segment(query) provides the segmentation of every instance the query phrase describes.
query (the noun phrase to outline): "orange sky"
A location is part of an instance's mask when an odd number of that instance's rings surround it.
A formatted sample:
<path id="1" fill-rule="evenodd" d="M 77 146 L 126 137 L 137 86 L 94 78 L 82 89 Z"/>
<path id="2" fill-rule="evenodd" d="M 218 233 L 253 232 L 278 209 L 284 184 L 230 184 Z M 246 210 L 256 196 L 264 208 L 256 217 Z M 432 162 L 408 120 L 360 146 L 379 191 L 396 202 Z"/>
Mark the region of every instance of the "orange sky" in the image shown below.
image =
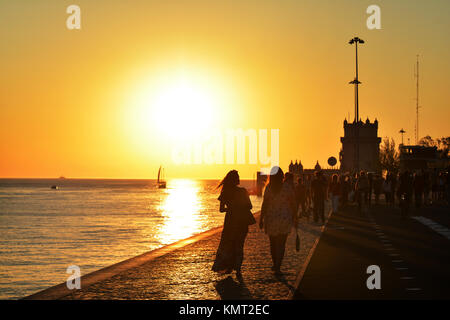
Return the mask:
<path id="1" fill-rule="evenodd" d="M 379 119 L 379 137 L 391 136 L 400 141 L 399 129 L 403 127 L 414 142 L 415 100 L 414 64 L 418 53 L 421 61 L 421 103 L 420 134 L 436 137 L 449 135 L 450 40 L 447 34 L 450 27 L 449 1 L 375 1 L 381 8 L 382 30 L 368 30 L 366 9 L 373 1 L 299 1 L 195 1 L 65 1 L 38 0 L 29 2 L 13 1 L 0 3 L 1 65 L 0 84 L 0 177 L 57 177 L 154 178 L 160 163 L 166 167 L 167 177 L 220 178 L 231 168 L 237 168 L 243 177 L 251 178 L 260 165 L 176 165 L 170 156 L 176 139 L 188 137 L 190 128 L 205 137 L 213 128 L 280 129 L 280 162 L 283 168 L 293 159 L 301 159 L 305 167 L 313 167 L 317 159 L 324 165 L 329 156 L 338 157 L 343 119 L 349 115 L 353 119 L 353 88 L 347 83 L 354 78 L 354 48 L 347 43 L 356 34 L 367 42 L 360 49 L 360 113 L 362 118 Z M 154 103 L 166 92 L 174 92 L 180 77 L 205 103 L 212 116 L 201 131 L 198 126 L 202 117 L 177 112 Z M 81 7 L 82 30 L 66 29 L 66 7 L 75 2 Z"/>

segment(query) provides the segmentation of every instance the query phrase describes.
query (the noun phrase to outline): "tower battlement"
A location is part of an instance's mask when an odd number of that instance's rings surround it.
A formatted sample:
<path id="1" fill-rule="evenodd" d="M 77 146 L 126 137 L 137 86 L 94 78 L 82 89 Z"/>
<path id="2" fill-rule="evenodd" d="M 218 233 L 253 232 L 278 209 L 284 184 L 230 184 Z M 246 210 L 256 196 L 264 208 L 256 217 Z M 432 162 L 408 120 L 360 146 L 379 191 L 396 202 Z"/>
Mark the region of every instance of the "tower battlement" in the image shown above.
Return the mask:
<path id="1" fill-rule="evenodd" d="M 381 139 L 378 135 L 378 121 L 371 122 L 368 118 L 365 122 L 361 121 L 351 123 L 344 119 L 343 127 L 344 129 L 344 137 L 341 137 L 342 148 L 340 154 L 341 170 L 346 171 L 362 170 L 371 171 L 379 171 L 379 146 Z M 360 156 L 356 156 L 358 152 Z"/>
<path id="2" fill-rule="evenodd" d="M 368 118 L 365 122 L 361 121 L 349 123 L 347 120 L 344 120 L 344 137 L 356 137 L 358 131 L 360 138 L 377 136 L 378 124 L 378 120 L 374 119 L 376 120 L 372 123 Z M 344 138 L 341 138 L 341 142 L 342 140 Z"/>

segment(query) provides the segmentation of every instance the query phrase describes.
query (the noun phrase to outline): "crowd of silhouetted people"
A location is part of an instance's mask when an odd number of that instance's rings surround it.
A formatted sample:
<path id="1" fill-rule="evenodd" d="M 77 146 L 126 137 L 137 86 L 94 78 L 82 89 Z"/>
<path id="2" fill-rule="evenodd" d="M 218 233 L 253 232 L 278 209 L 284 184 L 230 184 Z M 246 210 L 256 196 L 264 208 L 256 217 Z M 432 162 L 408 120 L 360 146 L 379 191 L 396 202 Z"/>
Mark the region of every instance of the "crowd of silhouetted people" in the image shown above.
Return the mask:
<path id="1" fill-rule="evenodd" d="M 273 167 L 264 191 L 259 227 L 268 235 L 273 265 L 272 270 L 277 274 L 281 273 L 281 264 L 284 256 L 286 241 L 292 229 L 297 229 L 299 219 L 303 217 L 309 222 L 311 215 L 315 223 L 325 224 L 325 201 L 330 200 L 332 213 L 336 213 L 350 205 L 356 206 L 359 213 L 363 214 L 368 206 L 381 204 L 382 199 L 387 206 L 398 205 L 401 209 L 401 216 L 406 218 L 411 204 L 418 208 L 438 204 L 448 205 L 450 201 L 450 179 L 449 170 L 420 170 L 413 172 L 407 170 L 400 173 L 388 172 L 383 176 L 376 173 L 361 171 L 357 173 L 334 174 L 327 178 L 322 170 L 318 170 L 312 175 L 302 174 L 284 173 L 280 167 Z M 251 212 L 252 206 L 247 189 L 238 186 L 240 182 L 237 170 L 231 170 L 219 185 L 221 192 L 219 197 L 220 205 L 220 211 L 225 213 L 224 225 L 220 242 L 212 270 L 223 273 L 231 273 L 234 269 L 238 277 L 241 277 L 241 269 L 244 253 L 244 245 L 249 225 L 257 223 Z"/>
<path id="2" fill-rule="evenodd" d="M 420 170 L 412 171 L 406 170 L 400 173 L 388 172 L 383 176 L 376 173 L 361 171 L 354 174 L 347 173 L 343 174 L 334 174 L 328 179 L 328 185 L 326 198 L 331 200 L 332 211 L 337 212 L 340 208 L 344 208 L 351 203 L 357 203 L 359 212 L 362 212 L 364 207 L 374 204 L 380 204 L 383 199 L 384 203 L 391 206 L 398 205 L 404 215 L 412 204 L 417 208 L 438 204 L 442 204 L 446 205 L 450 204 L 450 177 L 449 170 Z M 299 207 L 300 214 L 309 217 L 308 212 L 312 209 L 314 211 L 316 201 L 314 197 L 317 177 L 306 176 L 299 177 L 297 187 L 297 198 L 300 204 Z M 322 176 L 320 172 L 316 172 L 315 176 Z"/>

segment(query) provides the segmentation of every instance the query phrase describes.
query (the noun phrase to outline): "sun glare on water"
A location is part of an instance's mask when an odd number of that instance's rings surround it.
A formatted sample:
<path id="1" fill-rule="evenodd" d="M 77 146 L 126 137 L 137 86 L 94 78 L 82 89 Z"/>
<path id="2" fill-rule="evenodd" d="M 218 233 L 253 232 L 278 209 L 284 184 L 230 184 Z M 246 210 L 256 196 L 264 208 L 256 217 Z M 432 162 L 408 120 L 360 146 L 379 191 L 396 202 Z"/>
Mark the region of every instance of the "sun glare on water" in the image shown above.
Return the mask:
<path id="1" fill-rule="evenodd" d="M 200 198 L 198 193 L 200 188 L 197 182 L 193 180 L 181 179 L 174 179 L 170 181 L 169 188 L 165 189 L 166 196 L 159 208 L 164 218 L 164 223 L 161 227 L 160 236 L 160 241 L 165 244 L 171 243 L 177 240 L 189 237 L 200 231 L 201 223 L 199 216 L 199 212 L 203 209 Z"/>

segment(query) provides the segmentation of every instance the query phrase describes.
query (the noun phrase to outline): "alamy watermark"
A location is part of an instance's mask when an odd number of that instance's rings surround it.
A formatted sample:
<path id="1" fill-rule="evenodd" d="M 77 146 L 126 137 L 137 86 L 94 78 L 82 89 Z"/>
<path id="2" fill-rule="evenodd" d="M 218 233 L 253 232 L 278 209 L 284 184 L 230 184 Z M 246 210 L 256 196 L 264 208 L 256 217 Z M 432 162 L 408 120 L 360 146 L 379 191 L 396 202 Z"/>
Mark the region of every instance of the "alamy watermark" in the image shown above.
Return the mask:
<path id="1" fill-rule="evenodd" d="M 381 271 L 379 266 L 377 265 L 370 265 L 369 267 L 368 265 L 366 272 L 367 274 L 371 274 L 368 278 L 366 282 L 366 285 L 369 290 L 377 289 L 381 289 Z"/>
<path id="2" fill-rule="evenodd" d="M 377 29 L 381 29 L 381 10 L 379 6 L 377 5 L 371 5 L 367 8 L 366 13 L 371 15 L 367 18 L 366 24 L 368 29 L 372 30 Z"/>
<path id="3" fill-rule="evenodd" d="M 66 13 L 71 15 L 66 19 L 66 27 L 70 30 L 79 29 L 77 30 L 81 29 L 81 10 L 79 6 L 77 5 L 71 5 L 67 7 L 66 12 Z"/>
<path id="4" fill-rule="evenodd" d="M 79 266 L 75 265 L 72 265 L 67 268 L 66 273 L 70 274 L 66 282 L 66 285 L 69 290 L 77 289 L 81 289 L 81 271 Z"/>
<path id="5" fill-rule="evenodd" d="M 77 30 L 81 29 L 81 9 L 78 5 L 72 4 L 66 8 L 66 13 L 71 15 L 66 19 L 66 27 L 70 30 L 78 29 Z M 374 4 L 367 7 L 366 12 L 368 14 L 370 14 L 366 21 L 367 28 L 371 30 L 377 29 L 381 29 L 381 8 L 377 5 Z"/>
<path id="6" fill-rule="evenodd" d="M 279 129 L 270 129 L 270 155 L 268 145 L 269 129 L 228 129 L 224 131 L 217 130 L 193 143 L 180 143 L 173 148 L 172 153 L 172 159 L 175 164 L 205 164 L 209 165 L 218 164 L 259 164 L 263 166 L 260 170 L 264 173 L 268 174 L 273 166 L 279 166 Z"/>

